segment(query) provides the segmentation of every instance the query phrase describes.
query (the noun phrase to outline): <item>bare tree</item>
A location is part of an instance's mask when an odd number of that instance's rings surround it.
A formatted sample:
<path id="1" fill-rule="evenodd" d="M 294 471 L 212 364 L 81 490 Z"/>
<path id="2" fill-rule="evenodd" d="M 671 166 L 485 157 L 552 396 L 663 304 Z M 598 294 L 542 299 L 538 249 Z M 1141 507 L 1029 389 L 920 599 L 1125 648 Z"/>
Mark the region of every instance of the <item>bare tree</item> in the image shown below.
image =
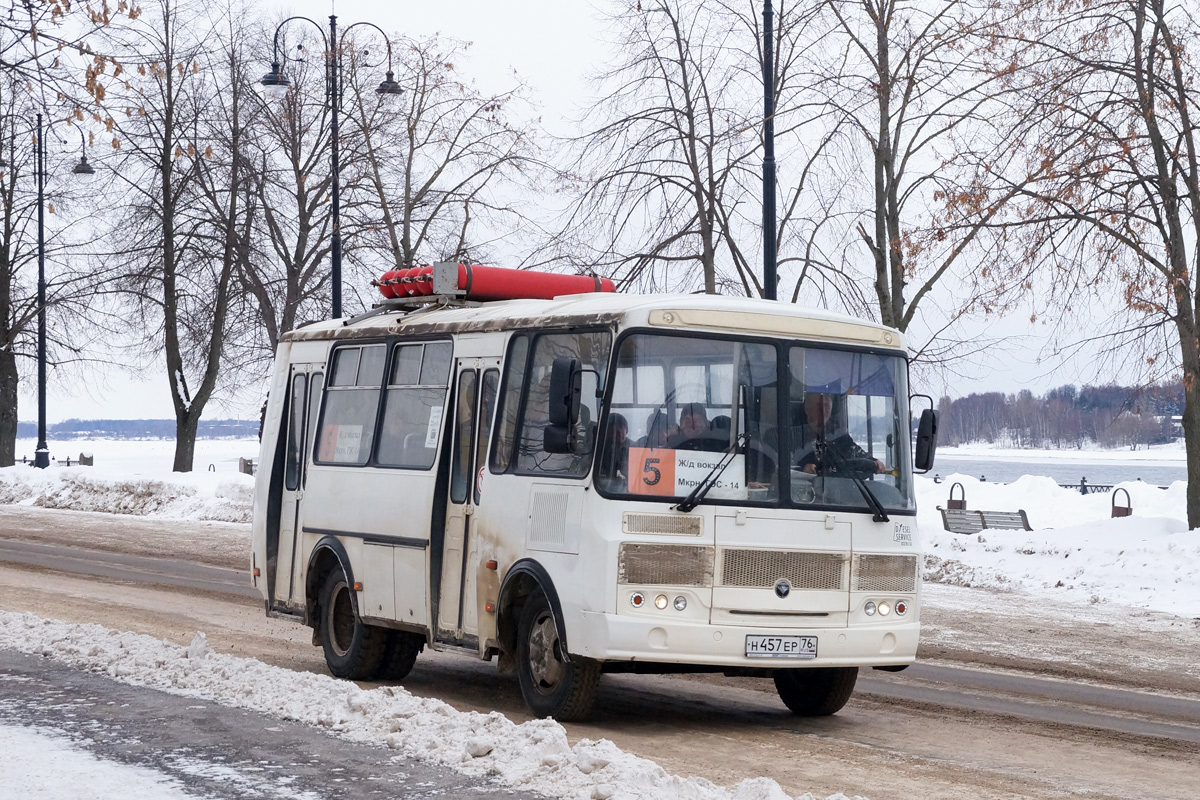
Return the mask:
<path id="1" fill-rule="evenodd" d="M 141 346 L 163 354 L 176 421 L 175 471 L 191 471 L 198 422 L 216 386 L 227 333 L 231 276 L 228 263 L 210 257 L 211 220 L 193 211 L 204 200 L 203 181 L 212 175 L 203 165 L 207 154 L 198 141 L 204 114 L 213 107 L 216 81 L 208 82 L 202 74 L 206 37 L 215 33 L 198 6 L 185 0 L 158 0 L 135 23 L 109 32 L 109 46 L 128 69 L 126 80 L 109 80 L 106 91 L 94 92 L 112 135 L 114 173 L 123 185 L 125 197 L 112 229 L 115 257 L 123 274 L 121 283 L 140 322 Z M 225 215 L 238 213 L 222 204 Z M 237 192 L 228 195 L 230 203 L 236 203 Z"/>
<path id="2" fill-rule="evenodd" d="M 581 265 L 594 266 L 626 284 L 635 282 L 647 288 L 691 286 L 697 274 L 706 293 L 716 293 L 719 284 L 734 277 L 717 271 L 718 252 L 725 240 L 722 228 L 724 193 L 735 165 L 750 159 L 755 149 L 749 109 L 739 88 L 738 70 L 729 57 L 738 27 L 726 10 L 694 0 L 649 0 L 611 14 L 618 63 L 597 78 L 607 92 L 592 105 L 584 121 L 590 132 L 571 143 L 575 153 L 568 177 L 581 194 L 565 224 L 570 240 L 567 246 Z"/>
<path id="3" fill-rule="evenodd" d="M 378 60 L 368 61 L 357 55 L 350 59 L 346 84 L 348 113 L 354 123 L 354 135 L 347 140 L 351 154 L 348 187 L 350 228 L 361 261 L 376 255 L 375 263 L 385 268 L 406 268 L 438 260 L 479 260 L 498 240 L 514 238 L 511 232 L 536 225 L 520 208 L 527 198 L 529 181 L 537 167 L 533 127 L 520 116 L 525 87 L 517 81 L 510 91 L 488 95 L 478 92 L 454 67 L 465 55 L 467 44 L 442 37 L 415 39 L 396 37 L 393 41 L 398 82 L 406 89 L 398 104 L 376 95 L 379 73 Z"/>
<path id="4" fill-rule="evenodd" d="M 907 332 L 940 289 L 942 306 L 922 320 L 927 343 L 917 346 L 921 357 L 941 361 L 971 350 L 970 344 L 954 340 L 949 331 L 968 313 L 996 311 L 1019 283 L 1010 273 L 1020 271 L 1007 241 L 1014 210 L 1010 203 L 1025 179 L 1007 182 L 996 179 L 1012 156 L 1012 131 L 1022 118 L 1010 64 L 999 57 L 994 38 L 1010 24 L 1011 10 L 969 0 L 951 0 L 934 4 L 911 0 L 822 0 L 813 31 L 823 44 L 807 78 L 813 101 L 825 107 L 820 123 L 835 137 L 830 148 L 837 156 L 826 163 L 842 178 L 828 182 L 844 190 L 836 204 L 848 211 L 841 231 L 845 261 L 868 260 L 874 291 L 873 310 L 885 324 Z"/>
<path id="5" fill-rule="evenodd" d="M 283 52 L 298 54 L 285 64 L 293 86 L 282 99 L 261 101 L 251 147 L 257 201 L 261 217 L 255 228 L 261 243 L 241 266 L 240 279 L 244 290 L 251 296 L 263 334 L 259 352 L 268 360 L 273 354 L 281 336 L 306 320 L 327 316 L 331 286 L 328 260 L 332 242 L 330 146 L 330 121 L 325 96 L 325 67 L 320 56 L 324 45 L 303 28 L 295 39 L 283 41 Z"/>
<path id="6" fill-rule="evenodd" d="M 1189 7 L 1158 0 L 1070 0 L 1054 7 L 1024 7 L 1019 26 L 1007 38 L 1024 61 L 1025 101 L 1039 113 L 1027 130 L 1026 174 L 1041 173 L 1041 179 L 1019 187 L 1024 204 L 1026 261 L 1045 265 L 1035 286 L 1045 310 L 1063 316 L 1071 340 L 1104 339 L 1112 346 L 1111 357 L 1150 383 L 1177 371 L 1182 372 L 1185 402 L 1183 421 L 1188 467 L 1187 513 L 1190 527 L 1200 527 L 1200 287 L 1200 153 L 1196 117 L 1200 110 L 1199 74 L 1192 54 L 1200 45 L 1200 28 Z M 1111 317 L 1110 325 L 1100 326 L 1086 314 L 1098 308 Z"/>

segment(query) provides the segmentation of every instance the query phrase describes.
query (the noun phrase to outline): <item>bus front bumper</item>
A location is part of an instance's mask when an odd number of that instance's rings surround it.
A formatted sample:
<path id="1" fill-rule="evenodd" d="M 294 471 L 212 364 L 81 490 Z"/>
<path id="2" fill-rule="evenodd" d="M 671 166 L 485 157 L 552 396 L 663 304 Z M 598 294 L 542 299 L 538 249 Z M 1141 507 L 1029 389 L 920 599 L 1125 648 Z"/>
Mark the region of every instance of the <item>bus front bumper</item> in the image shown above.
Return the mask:
<path id="1" fill-rule="evenodd" d="M 826 666 L 889 666 L 915 663 L 919 633 L 919 622 L 834 628 L 770 628 L 659 621 L 622 615 L 582 611 L 581 637 L 567 642 L 571 653 L 602 661 L 635 661 L 736 667 L 779 668 Z M 816 658 L 766 657 L 747 657 L 746 651 L 747 636 L 817 637 Z"/>

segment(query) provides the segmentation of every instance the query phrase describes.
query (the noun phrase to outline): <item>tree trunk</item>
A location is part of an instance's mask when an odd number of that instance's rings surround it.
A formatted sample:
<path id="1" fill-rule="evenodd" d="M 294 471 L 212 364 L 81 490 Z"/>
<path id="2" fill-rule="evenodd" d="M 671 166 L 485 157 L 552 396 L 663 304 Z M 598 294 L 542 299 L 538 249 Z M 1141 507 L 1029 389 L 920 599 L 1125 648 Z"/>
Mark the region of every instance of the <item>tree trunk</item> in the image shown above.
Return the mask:
<path id="1" fill-rule="evenodd" d="M 189 472 L 193 470 L 194 455 L 199 419 L 199 414 L 188 412 L 177 414 L 176 423 L 176 445 L 173 469 L 174 472 Z"/>
<path id="2" fill-rule="evenodd" d="M 10 345 L 0 348 L 0 467 L 12 466 L 15 461 L 15 441 L 17 433 L 18 413 L 18 374 L 14 348 Z"/>

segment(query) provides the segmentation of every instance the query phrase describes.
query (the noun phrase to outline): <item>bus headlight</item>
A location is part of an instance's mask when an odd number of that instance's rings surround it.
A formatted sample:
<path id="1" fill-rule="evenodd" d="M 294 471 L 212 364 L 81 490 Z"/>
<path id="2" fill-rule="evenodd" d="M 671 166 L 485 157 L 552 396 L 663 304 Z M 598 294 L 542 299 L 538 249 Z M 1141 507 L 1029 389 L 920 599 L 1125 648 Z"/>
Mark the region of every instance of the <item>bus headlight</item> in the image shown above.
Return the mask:
<path id="1" fill-rule="evenodd" d="M 687 606 L 687 601 L 686 597 L 682 596 L 677 596 L 674 600 L 674 608 L 678 611 L 684 611 Z"/>
<path id="2" fill-rule="evenodd" d="M 864 607 L 864 613 L 868 616 L 873 616 L 876 612 L 876 605 L 873 601 L 868 601 Z"/>
<path id="3" fill-rule="evenodd" d="M 891 609 L 887 602 L 880 602 L 878 605 L 878 611 L 881 616 L 887 616 Z"/>
<path id="4" fill-rule="evenodd" d="M 668 599 L 666 595 L 659 594 L 655 599 L 654 604 L 659 610 L 663 610 L 667 607 L 668 603 Z"/>

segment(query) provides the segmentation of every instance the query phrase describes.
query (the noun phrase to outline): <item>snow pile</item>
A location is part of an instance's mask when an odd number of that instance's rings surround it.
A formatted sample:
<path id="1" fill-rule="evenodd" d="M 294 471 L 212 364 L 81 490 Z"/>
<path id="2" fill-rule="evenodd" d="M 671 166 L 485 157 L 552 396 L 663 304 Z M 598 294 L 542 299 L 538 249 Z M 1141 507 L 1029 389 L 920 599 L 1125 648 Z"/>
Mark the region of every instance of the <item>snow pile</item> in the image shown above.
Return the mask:
<path id="1" fill-rule="evenodd" d="M 0 610 L 0 647 L 47 656 L 74 666 L 100 672 L 127 683 L 170 691 L 322 727 L 359 742 L 380 744 L 422 760 L 447 765 L 473 776 L 491 777 L 507 785 L 572 800 L 606 800 L 610 798 L 642 798 L 657 800 L 791 800 L 773 779 L 746 779 L 731 791 L 703 779 L 673 776 L 653 762 L 622 751 L 609 740 L 581 740 L 572 747 L 562 726 L 551 720 L 533 720 L 518 725 L 499 713 L 460 712 L 442 701 L 415 697 L 400 687 L 387 686 L 369 690 L 328 676 L 287 670 L 254 660 L 213 652 L 201 633 L 187 647 L 89 624 L 71 624 Z M 849 800 L 839 793 L 828 800 Z"/>
<path id="2" fill-rule="evenodd" d="M 1010 484 L 983 483 L 969 476 L 953 475 L 941 483 L 917 478 L 918 517 L 925 554 L 925 580 L 956 585 L 1041 593 L 1085 603 L 1111 603 L 1157 610 L 1184 616 L 1200 617 L 1200 585 L 1193 578 L 1200 570 L 1200 531 L 1187 531 L 1185 507 L 1186 483 L 1178 482 L 1165 491 L 1137 481 L 1121 484 L 1129 493 L 1135 516 L 1111 519 L 1111 494 L 1081 495 L 1078 491 L 1059 487 L 1052 479 L 1028 476 Z M 1007 511 L 1025 510 L 1033 531 L 989 530 L 975 536 L 945 532 L 937 506 L 945 506 L 952 483 L 962 482 L 969 509 Z"/>
<path id="3" fill-rule="evenodd" d="M 194 472 L 190 473 L 166 473 L 167 477 L 148 476 L 112 468 L 88 467 L 57 467 L 41 470 L 22 465 L 0 469 L 0 504 L 14 504 L 80 511 L 106 512 L 173 519 L 250 522 L 254 477 L 237 473 Z"/>
<path id="4" fill-rule="evenodd" d="M 123 800 L 196 800 L 178 781 L 166 778 L 152 769 L 106 761 L 76 747 L 70 740 L 38 728 L 21 728 L 0 724 L 0 752 L 4 753 L 5 768 L 3 782 L 7 796 L 33 800 L 79 796 L 80 787 L 86 785 L 88 798 L 119 797 Z"/>

